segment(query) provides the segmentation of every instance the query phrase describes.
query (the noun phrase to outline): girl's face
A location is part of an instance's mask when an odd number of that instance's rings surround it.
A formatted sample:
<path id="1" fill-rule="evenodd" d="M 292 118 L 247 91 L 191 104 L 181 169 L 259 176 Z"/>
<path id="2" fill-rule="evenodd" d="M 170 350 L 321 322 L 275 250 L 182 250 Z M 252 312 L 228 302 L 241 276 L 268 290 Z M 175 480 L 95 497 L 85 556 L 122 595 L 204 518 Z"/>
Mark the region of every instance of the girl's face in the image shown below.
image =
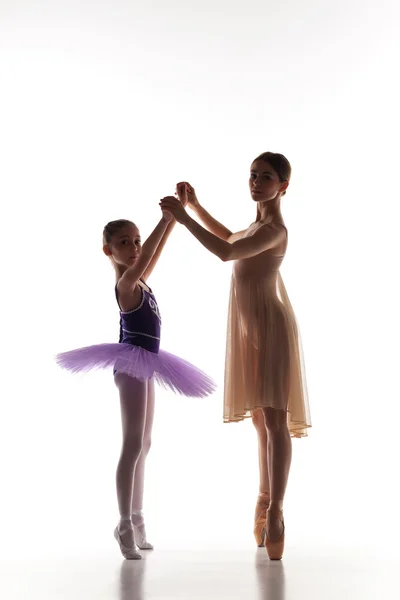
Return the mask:
<path id="1" fill-rule="evenodd" d="M 274 199 L 280 193 L 286 190 L 288 186 L 288 182 L 281 182 L 278 175 L 269 163 L 262 160 L 256 160 L 251 166 L 250 177 L 249 182 L 250 192 L 253 199 L 258 202 L 266 202 Z"/>
<path id="2" fill-rule="evenodd" d="M 110 243 L 104 247 L 105 253 L 113 259 L 115 263 L 128 267 L 132 266 L 137 260 L 141 251 L 141 240 L 139 231 L 135 225 L 129 225 L 120 229 L 112 238 Z"/>

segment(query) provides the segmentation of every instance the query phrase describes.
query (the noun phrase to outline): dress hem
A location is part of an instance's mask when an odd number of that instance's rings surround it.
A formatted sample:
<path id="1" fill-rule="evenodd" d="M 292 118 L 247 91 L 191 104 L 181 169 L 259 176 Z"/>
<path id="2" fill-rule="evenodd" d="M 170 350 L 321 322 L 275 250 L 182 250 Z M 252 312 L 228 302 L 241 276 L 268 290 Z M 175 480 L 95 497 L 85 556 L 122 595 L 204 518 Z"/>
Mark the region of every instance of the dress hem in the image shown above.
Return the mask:
<path id="1" fill-rule="evenodd" d="M 301 439 L 299 438 L 308 437 L 308 432 L 300 430 L 305 430 L 310 429 L 313 425 L 300 422 L 295 422 L 291 421 L 292 427 L 289 424 L 289 432 L 291 437 Z M 247 409 L 245 413 L 239 413 L 231 417 L 223 417 L 223 424 L 234 423 L 238 423 L 243 421 L 252 417 L 251 412 L 255 412 L 253 411 L 264 408 L 268 408 L 268 406 L 256 406 L 251 409 Z M 275 409 L 278 410 L 283 410 L 281 409 Z M 285 412 L 290 413 L 286 410 Z M 299 430 L 302 432 L 300 434 Z"/>

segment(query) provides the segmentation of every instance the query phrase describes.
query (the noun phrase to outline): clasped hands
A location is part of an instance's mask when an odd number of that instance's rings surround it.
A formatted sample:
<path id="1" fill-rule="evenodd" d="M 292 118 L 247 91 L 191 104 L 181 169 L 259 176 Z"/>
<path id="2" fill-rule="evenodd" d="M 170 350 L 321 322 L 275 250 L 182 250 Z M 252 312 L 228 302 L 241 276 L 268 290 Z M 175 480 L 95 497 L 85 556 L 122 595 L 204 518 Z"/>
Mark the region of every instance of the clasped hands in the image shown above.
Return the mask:
<path id="1" fill-rule="evenodd" d="M 193 188 L 186 182 L 179 182 L 176 187 L 176 196 L 167 196 L 161 199 L 159 203 L 161 209 L 163 213 L 163 216 L 166 221 L 170 221 L 175 220 L 181 224 L 185 222 L 189 217 L 188 213 L 186 212 L 185 207 L 188 203 L 188 193 L 193 195 L 194 191 Z"/>

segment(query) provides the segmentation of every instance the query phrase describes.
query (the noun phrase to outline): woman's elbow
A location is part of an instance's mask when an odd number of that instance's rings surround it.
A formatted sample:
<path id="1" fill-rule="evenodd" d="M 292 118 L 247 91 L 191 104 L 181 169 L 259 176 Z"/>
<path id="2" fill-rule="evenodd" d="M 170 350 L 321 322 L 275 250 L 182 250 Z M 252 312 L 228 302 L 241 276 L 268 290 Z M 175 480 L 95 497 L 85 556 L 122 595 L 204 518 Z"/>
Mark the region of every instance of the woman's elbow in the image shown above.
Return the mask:
<path id="1" fill-rule="evenodd" d="M 232 260 L 232 256 L 231 247 L 228 247 L 222 251 L 219 256 L 220 260 L 223 262 L 228 262 Z"/>

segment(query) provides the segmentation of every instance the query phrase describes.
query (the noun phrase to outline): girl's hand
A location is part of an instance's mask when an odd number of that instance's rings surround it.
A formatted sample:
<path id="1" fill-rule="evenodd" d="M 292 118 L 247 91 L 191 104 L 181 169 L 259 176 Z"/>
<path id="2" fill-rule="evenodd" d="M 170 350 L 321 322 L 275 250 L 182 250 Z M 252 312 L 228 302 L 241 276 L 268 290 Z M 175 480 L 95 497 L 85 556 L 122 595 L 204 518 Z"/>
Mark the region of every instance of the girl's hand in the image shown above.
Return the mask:
<path id="1" fill-rule="evenodd" d="M 186 202 L 190 208 L 194 209 L 194 208 L 199 206 L 199 202 L 197 198 L 196 193 L 193 187 L 187 182 L 182 182 L 177 185 L 177 194 L 179 199 L 181 199 L 178 192 L 178 186 L 185 186 L 186 190 L 186 199 L 185 203 L 182 202 L 183 205 L 186 206 Z"/>
<path id="2" fill-rule="evenodd" d="M 187 212 L 178 199 L 172 196 L 168 196 L 163 198 L 160 202 L 160 206 L 163 213 L 167 212 L 172 214 L 173 218 L 175 218 L 178 223 L 183 223 L 187 220 L 188 216 Z"/>
<path id="3" fill-rule="evenodd" d="M 163 216 L 163 220 L 168 223 L 173 221 L 174 220 L 174 216 L 173 215 L 170 211 L 162 209 Z"/>

